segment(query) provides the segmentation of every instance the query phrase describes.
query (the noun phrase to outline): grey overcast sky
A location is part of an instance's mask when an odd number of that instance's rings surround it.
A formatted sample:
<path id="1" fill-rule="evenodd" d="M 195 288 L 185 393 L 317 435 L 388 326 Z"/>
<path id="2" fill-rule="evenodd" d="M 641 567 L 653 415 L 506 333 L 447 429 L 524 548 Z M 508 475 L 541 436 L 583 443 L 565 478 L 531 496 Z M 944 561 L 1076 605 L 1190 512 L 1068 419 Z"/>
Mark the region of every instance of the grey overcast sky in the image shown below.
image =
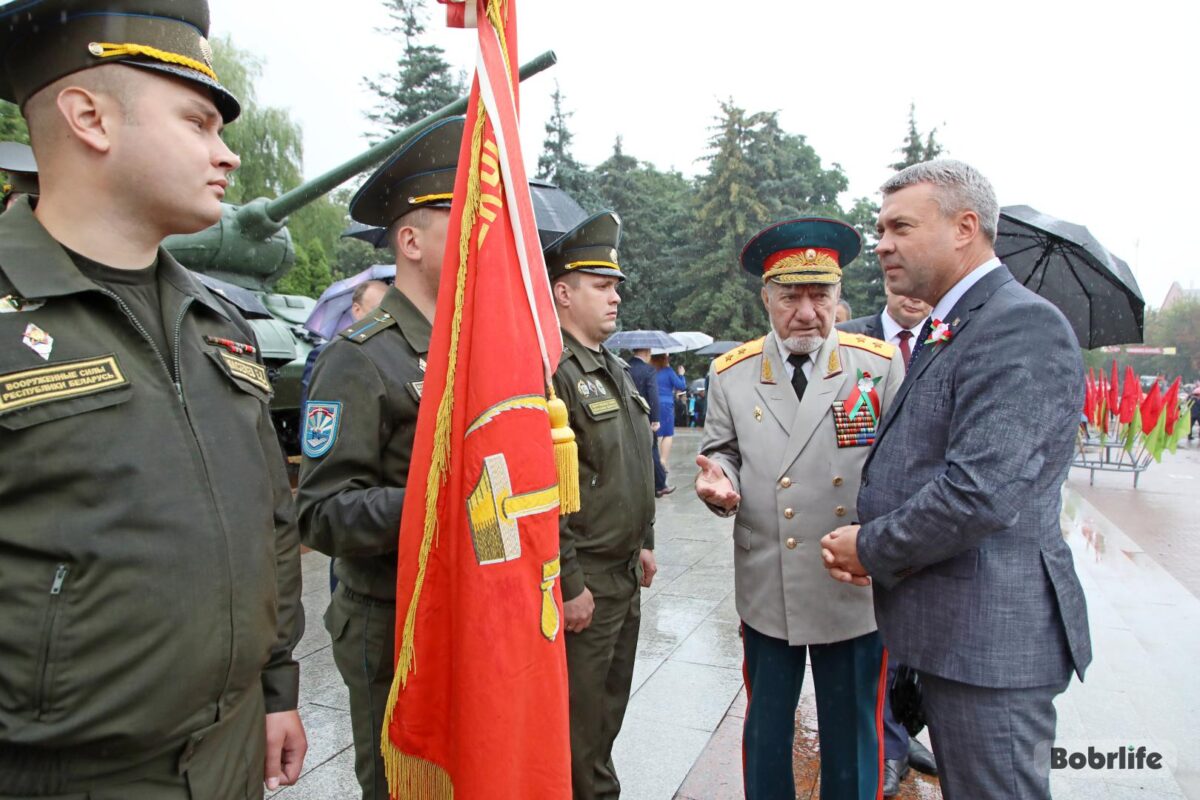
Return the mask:
<path id="1" fill-rule="evenodd" d="M 915 102 L 921 130 L 935 126 L 948 155 L 973 163 L 993 181 L 1002 205 L 1021 204 L 1088 226 L 1100 241 L 1131 264 L 1149 306 L 1159 306 L 1171 282 L 1200 287 L 1190 234 L 1200 176 L 1197 80 L 1200 75 L 1200 3 L 1021 0 L 990 4 L 936 0 L 823 2 L 779 2 L 518 0 L 520 61 L 554 49 L 560 63 L 522 85 L 522 146 L 531 170 L 541 146 L 555 80 L 564 92 L 578 159 L 592 166 L 607 158 L 618 135 L 628 155 L 691 175 L 698 172 L 719 100 L 729 98 L 748 110 L 778 110 L 784 129 L 805 135 L 826 164 L 840 163 L 850 180 L 843 206 L 856 196 L 876 194 L 906 130 L 909 104 Z M 377 31 L 388 23 L 382 0 L 210 0 L 214 34 L 226 33 L 265 62 L 257 90 L 259 102 L 288 109 L 304 130 L 306 176 L 317 175 L 366 147 L 364 111 L 374 103 L 361 79 L 394 68 L 402 45 Z M 445 29 L 443 7 L 427 0 L 427 33 L 454 65 L 473 70 L 475 32 Z"/>

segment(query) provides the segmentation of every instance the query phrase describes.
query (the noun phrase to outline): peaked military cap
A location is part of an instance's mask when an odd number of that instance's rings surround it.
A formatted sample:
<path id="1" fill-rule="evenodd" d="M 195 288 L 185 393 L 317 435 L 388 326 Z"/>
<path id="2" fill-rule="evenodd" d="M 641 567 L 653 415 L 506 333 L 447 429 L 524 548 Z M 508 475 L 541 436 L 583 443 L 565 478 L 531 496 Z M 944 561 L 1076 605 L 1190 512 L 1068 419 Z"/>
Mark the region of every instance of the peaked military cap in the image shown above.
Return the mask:
<path id="1" fill-rule="evenodd" d="M 771 281 L 782 284 L 835 284 L 841 280 L 842 269 L 857 257 L 861 249 L 861 237 L 853 227 L 842 221 L 817 217 L 805 217 L 773 224 L 754 236 L 743 248 L 740 258 L 743 269 L 756 276 L 762 276 L 764 282 Z"/>
<path id="2" fill-rule="evenodd" d="M 240 112 L 240 103 L 219 81 L 213 68 L 211 47 L 208 42 L 209 16 L 207 0 L 12 0 L 0 6 L 0 97 L 22 106 L 35 92 L 64 76 L 107 63 L 123 63 L 172 75 L 202 85 L 209 90 L 225 122 L 232 122 Z"/>
<path id="3" fill-rule="evenodd" d="M 0 142 L 0 172 L 6 173 L 8 177 L 4 184 L 3 196 L 6 200 L 11 192 L 36 195 L 39 191 L 36 161 L 31 148 L 27 145 L 15 142 Z"/>
<path id="4" fill-rule="evenodd" d="M 420 132 L 371 175 L 351 200 L 349 210 L 352 219 L 363 224 L 386 228 L 409 211 L 422 207 L 449 207 L 453 196 L 459 152 L 465 127 L 465 117 L 454 117 L 437 122 Z"/>
<path id="5" fill-rule="evenodd" d="M 605 211 L 592 216 L 548 245 L 543 251 L 550 279 L 553 280 L 567 273 L 580 272 L 618 278 L 623 282 L 625 277 L 618 264 L 618 249 L 621 232 L 621 220 L 614 211 Z"/>

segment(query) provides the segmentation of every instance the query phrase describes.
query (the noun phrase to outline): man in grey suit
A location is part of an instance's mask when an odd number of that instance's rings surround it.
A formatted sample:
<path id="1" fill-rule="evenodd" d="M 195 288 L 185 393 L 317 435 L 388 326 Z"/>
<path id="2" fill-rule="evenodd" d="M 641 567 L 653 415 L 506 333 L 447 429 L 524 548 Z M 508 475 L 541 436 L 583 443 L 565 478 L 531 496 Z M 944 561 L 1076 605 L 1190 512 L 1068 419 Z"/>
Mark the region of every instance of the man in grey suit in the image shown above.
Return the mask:
<path id="1" fill-rule="evenodd" d="M 877 247 L 889 289 L 933 304 L 898 397 L 885 413 L 864 469 L 858 503 L 859 525 L 842 526 L 822 539 L 823 557 L 834 578 L 859 585 L 873 584 L 876 615 L 884 641 L 897 660 L 918 670 L 944 797 L 949 799 L 1050 798 L 1048 748 L 1055 735 L 1054 697 L 1066 689 L 1073 669 L 1081 678 L 1092 657 L 1085 600 L 1060 528 L 1061 488 L 1071 461 L 1084 387 L 1081 357 L 1072 330 L 1059 310 L 1019 284 L 993 254 L 999 206 L 988 180 L 964 163 L 946 160 L 922 163 L 903 170 L 884 185 Z"/>
<path id="2" fill-rule="evenodd" d="M 743 267 L 763 280 L 762 298 L 771 322 L 771 334 L 735 348 L 714 361 L 709 379 L 709 406 L 695 491 L 716 514 L 737 514 L 733 537 L 737 611 L 742 621 L 748 703 L 744 728 L 745 796 L 750 800 L 780 800 L 796 796 L 793 764 L 794 720 L 807 660 L 811 661 L 819 725 L 822 797 L 831 800 L 875 800 L 881 788 L 882 751 L 878 735 L 885 664 L 869 591 L 829 581 L 822 566 L 819 542 L 825 531 L 852 516 L 860 472 L 878 420 L 903 381 L 903 366 L 897 349 L 875 339 L 832 329 L 842 267 L 858 254 L 861 241 L 852 227 L 835 220 L 808 218 L 775 224 L 752 239 L 741 254 Z"/>

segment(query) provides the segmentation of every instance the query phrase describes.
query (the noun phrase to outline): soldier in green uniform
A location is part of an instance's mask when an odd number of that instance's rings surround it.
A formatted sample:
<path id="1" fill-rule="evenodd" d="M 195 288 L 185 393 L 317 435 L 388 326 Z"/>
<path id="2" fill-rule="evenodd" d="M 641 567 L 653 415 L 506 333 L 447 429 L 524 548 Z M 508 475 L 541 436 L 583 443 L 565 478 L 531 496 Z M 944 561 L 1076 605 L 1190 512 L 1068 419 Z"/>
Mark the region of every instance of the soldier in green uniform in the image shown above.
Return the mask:
<path id="1" fill-rule="evenodd" d="M 270 385 L 249 325 L 159 246 L 165 235 L 201 230 L 219 220 L 226 181 L 239 162 L 219 138 L 222 125 L 238 116 L 238 102 L 217 82 L 207 41 L 208 9 L 204 0 L 27 0 L 0 5 L 0 97 L 21 105 L 40 167 L 41 193 L 36 208 L 24 197 L 0 218 L 0 564 L 0 796 L 67 800 L 223 800 L 262 797 L 264 778 L 271 788 L 298 778 L 306 745 L 297 711 L 298 669 L 291 652 L 303 629 L 298 535 L 283 460 L 269 417 Z"/>
<path id="2" fill-rule="evenodd" d="M 39 192 L 37 177 L 37 165 L 31 148 L 27 145 L 17 142 L 0 142 L 0 173 L 4 173 L 7 177 L 3 185 L 2 197 L 0 197 L 0 212 L 4 211 L 24 195 L 36 196 Z"/>
<path id="3" fill-rule="evenodd" d="M 333 557 L 338 584 L 325 617 L 337 665 L 350 694 L 356 772 L 365 800 L 387 800 L 388 793 L 380 745 L 381 728 L 393 674 L 398 535 L 435 308 L 464 119 L 455 117 L 426 129 L 371 176 L 350 203 L 353 220 L 387 228 L 396 259 L 396 284 L 385 293 L 379 307 L 336 337 L 316 360 L 305 410 L 298 501 L 303 542 Z"/>
<path id="4" fill-rule="evenodd" d="M 578 800 L 619 797 L 620 787 L 610 755 L 629 700 L 640 620 L 640 586 L 649 586 L 656 570 L 653 552 L 654 490 L 651 453 L 650 406 L 635 388 L 627 365 L 601 344 L 615 329 L 619 297 L 616 286 L 625 278 L 618 265 L 619 217 L 606 211 L 589 219 L 545 248 L 545 257 L 562 328 L 564 348 L 553 382 L 556 394 L 566 403 L 579 449 L 581 510 L 564 518 L 560 524 L 562 583 L 569 683 L 573 797 Z"/>

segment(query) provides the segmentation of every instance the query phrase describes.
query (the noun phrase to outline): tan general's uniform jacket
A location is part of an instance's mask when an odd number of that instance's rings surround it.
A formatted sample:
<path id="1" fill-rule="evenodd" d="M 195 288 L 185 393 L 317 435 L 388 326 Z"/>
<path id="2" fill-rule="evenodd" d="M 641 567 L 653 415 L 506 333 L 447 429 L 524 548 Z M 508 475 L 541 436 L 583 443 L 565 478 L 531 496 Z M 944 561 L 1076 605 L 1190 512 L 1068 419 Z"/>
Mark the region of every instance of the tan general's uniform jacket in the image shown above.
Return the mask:
<path id="1" fill-rule="evenodd" d="M 335 573 L 352 592 L 381 600 L 394 600 L 396 591 L 398 536 L 432 325 L 401 291 L 391 286 L 374 312 L 344 331 L 324 349 L 315 364 L 305 414 L 312 414 L 316 405 L 330 408 L 333 415 L 332 441 L 315 441 L 311 423 L 302 430 L 303 457 L 297 500 L 304 544 L 336 558 Z"/>
<path id="2" fill-rule="evenodd" d="M 740 617 L 756 631 L 797 645 L 831 643 L 850 639 L 876 630 L 871 590 L 834 581 L 822 564 L 819 540 L 835 528 L 853 522 L 862 467 L 869 449 L 869 431 L 858 430 L 866 418 L 856 415 L 857 424 L 834 412 L 834 403 L 847 399 L 855 389 L 859 371 L 881 379 L 875 389 L 881 401 L 880 419 L 904 379 L 904 365 L 896 348 L 878 340 L 834 330 L 816 353 L 803 401 L 798 401 L 785 367 L 785 359 L 774 333 L 736 348 L 713 362 L 709 378 L 709 406 L 701 452 L 721 466 L 741 496 L 734 527 L 736 604 Z M 839 447 L 839 428 L 843 441 L 856 440 L 855 446 Z"/>
<path id="3" fill-rule="evenodd" d="M 299 544 L 284 462 L 267 409 L 271 390 L 259 355 L 245 350 L 239 355 L 217 340 L 253 344 L 250 325 L 160 248 L 158 270 L 161 303 L 173 352 L 162 354 L 115 297 L 83 276 L 22 201 L 0 219 L 0 640 L 0 793 L 57 793 L 77 782 L 161 755 L 175 757 L 183 770 L 217 738 L 213 725 L 264 692 L 267 712 L 296 708 L 299 670 L 290 653 L 303 631 Z M 252 787 L 223 787 L 213 793 L 240 797 Z M 234 746 L 261 754 L 262 738 Z M 193 796 L 211 797 L 197 777 Z M 261 790 L 261 764 L 252 778 Z"/>
<path id="4" fill-rule="evenodd" d="M 636 564 L 641 549 L 653 549 L 654 493 L 651 461 L 652 447 L 648 403 L 638 394 L 625 363 L 603 347 L 599 353 L 589 349 L 563 331 L 564 349 L 553 380 L 556 394 L 566 403 L 579 450 L 581 510 L 561 519 L 560 529 L 563 600 L 572 600 L 584 590 L 584 573 L 609 572 Z"/>

